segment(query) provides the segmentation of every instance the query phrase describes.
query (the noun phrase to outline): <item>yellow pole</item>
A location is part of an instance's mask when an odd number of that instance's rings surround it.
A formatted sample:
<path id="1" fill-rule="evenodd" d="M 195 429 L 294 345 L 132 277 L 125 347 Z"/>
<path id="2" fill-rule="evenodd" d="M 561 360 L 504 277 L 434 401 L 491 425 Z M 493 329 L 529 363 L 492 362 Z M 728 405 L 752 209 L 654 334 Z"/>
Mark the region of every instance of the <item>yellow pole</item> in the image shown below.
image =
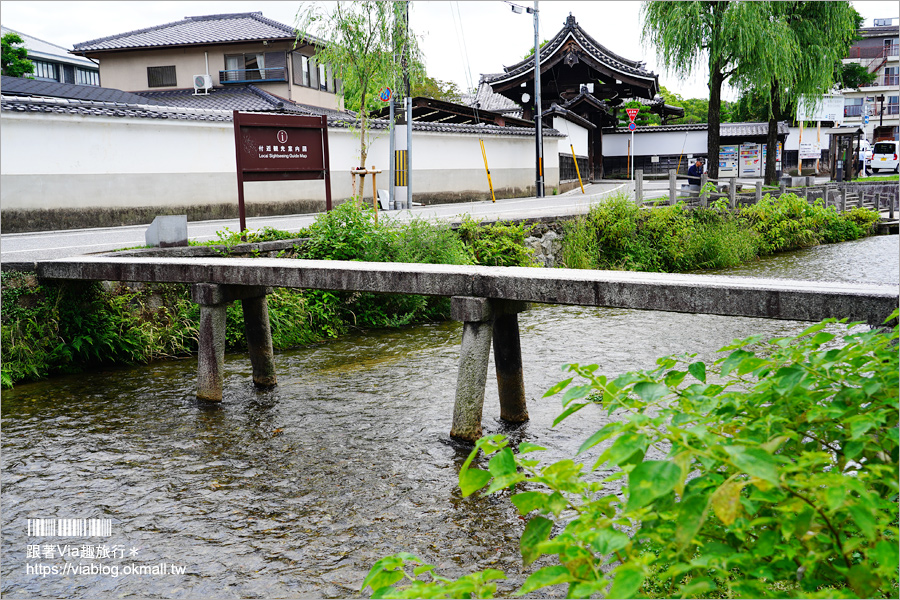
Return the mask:
<path id="1" fill-rule="evenodd" d="M 492 202 L 495 202 L 495 196 L 490 173 L 486 156 L 485 146 L 484 145 L 483 140 L 479 140 L 481 147 L 481 149 L 485 166 L 488 181 L 491 194 Z"/>
<path id="2" fill-rule="evenodd" d="M 372 175 L 373 189 L 373 206 L 375 213 L 375 220 L 377 223 L 378 217 L 378 211 L 377 192 L 375 167 L 374 164 L 371 168 Z"/>
<path id="3" fill-rule="evenodd" d="M 574 164 L 575 162 L 576 174 L 577 174 L 582 193 L 585 194 L 584 189 L 581 177 L 580 176 L 580 172 L 577 161 L 574 151 L 574 147 L 571 143 L 570 146 L 572 153 Z"/>

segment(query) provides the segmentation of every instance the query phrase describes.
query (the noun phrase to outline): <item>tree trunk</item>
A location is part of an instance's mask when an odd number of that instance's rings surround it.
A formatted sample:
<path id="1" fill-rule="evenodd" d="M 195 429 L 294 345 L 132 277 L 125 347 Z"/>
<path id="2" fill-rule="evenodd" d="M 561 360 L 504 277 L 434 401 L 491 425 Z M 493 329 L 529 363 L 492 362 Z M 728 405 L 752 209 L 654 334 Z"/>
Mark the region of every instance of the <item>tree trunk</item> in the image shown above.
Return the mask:
<path id="1" fill-rule="evenodd" d="M 765 182 L 766 185 L 775 185 L 777 182 L 776 165 L 777 151 L 777 133 L 778 119 L 781 111 L 778 90 L 778 80 L 772 82 L 770 89 L 770 105 L 771 109 L 768 124 L 768 131 L 766 147 Z"/>
<path id="2" fill-rule="evenodd" d="M 709 178 L 718 179 L 720 139 L 721 105 L 721 90 L 724 79 L 719 61 L 710 58 L 709 66 L 710 70 L 709 87 L 710 94 L 708 110 L 708 140 L 707 144 L 708 150 L 708 165 L 707 171 Z"/>

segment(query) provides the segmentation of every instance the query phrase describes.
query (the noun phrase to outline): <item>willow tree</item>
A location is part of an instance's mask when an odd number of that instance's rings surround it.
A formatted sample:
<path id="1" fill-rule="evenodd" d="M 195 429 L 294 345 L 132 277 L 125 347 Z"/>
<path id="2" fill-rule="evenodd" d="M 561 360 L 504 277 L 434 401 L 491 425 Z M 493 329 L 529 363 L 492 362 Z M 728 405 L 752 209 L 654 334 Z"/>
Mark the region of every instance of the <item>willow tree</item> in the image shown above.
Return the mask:
<path id="1" fill-rule="evenodd" d="M 349 2 L 337 2 L 327 8 L 321 3 L 312 3 L 297 13 L 298 38 L 313 36 L 316 47 L 316 61 L 320 64 L 328 63 L 343 81 L 345 107 L 356 112 L 355 127 L 360 137 L 359 156 L 359 167 L 365 168 L 370 142 L 370 127 L 371 113 L 378 108 L 380 92 L 387 86 L 396 91 L 403 80 L 404 69 L 408 72 L 411 82 L 417 82 L 422 76 L 420 55 L 414 34 L 409 34 L 406 19 L 406 2 L 366 0 Z"/>
<path id="2" fill-rule="evenodd" d="M 812 2 L 806 1 L 757 2 L 758 7 L 767 18 L 759 22 L 765 34 L 766 43 L 755 52 L 752 61 L 746 61 L 736 78 L 741 88 L 758 90 L 763 99 L 769 125 L 768 129 L 765 182 L 772 185 L 776 179 L 777 124 L 783 113 L 783 107 L 792 105 L 802 96 L 817 97 L 829 91 L 841 78 L 835 67 L 848 52 L 863 18 L 847 1 Z"/>
<path id="3" fill-rule="evenodd" d="M 688 77 L 705 61 L 709 71 L 708 84 L 709 91 L 708 126 L 708 170 L 710 177 L 718 177 L 721 113 L 721 96 L 723 84 L 743 66 L 747 66 L 746 58 L 756 56 L 765 43 L 765 27 L 761 27 L 766 11 L 756 2 L 736 2 L 704 0 L 674 2 L 653 0 L 644 3 L 642 10 L 644 19 L 643 40 L 654 45 L 663 64 L 677 76 Z"/>

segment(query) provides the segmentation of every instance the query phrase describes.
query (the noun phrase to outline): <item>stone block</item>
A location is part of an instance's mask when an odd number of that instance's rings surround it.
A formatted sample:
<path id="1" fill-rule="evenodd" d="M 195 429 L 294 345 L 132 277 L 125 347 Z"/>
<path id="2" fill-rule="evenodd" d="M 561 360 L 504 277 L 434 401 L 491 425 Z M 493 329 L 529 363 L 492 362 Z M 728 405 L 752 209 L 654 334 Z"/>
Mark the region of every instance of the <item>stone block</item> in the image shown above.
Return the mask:
<path id="1" fill-rule="evenodd" d="M 157 216 L 145 232 L 145 238 L 147 246 L 158 247 L 165 247 L 188 246 L 187 223 L 187 215 L 168 215 L 166 216 Z"/>

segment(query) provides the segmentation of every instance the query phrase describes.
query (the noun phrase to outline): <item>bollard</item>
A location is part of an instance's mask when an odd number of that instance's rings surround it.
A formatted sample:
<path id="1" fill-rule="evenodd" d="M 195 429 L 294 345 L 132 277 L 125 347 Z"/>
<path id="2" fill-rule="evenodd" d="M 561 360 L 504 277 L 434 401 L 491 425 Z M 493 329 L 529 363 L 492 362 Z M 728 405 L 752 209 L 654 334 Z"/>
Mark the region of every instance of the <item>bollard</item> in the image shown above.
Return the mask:
<path id="1" fill-rule="evenodd" d="M 673 206 L 676 202 L 676 171 L 673 169 L 669 169 L 669 204 Z"/>
<path id="2" fill-rule="evenodd" d="M 643 169 L 637 169 L 634 171 L 635 183 L 635 201 L 638 206 L 642 206 L 643 202 Z"/>
<path id="3" fill-rule="evenodd" d="M 840 212 L 842 213 L 846 212 L 847 208 L 847 189 L 843 186 L 840 191 Z"/>
<path id="4" fill-rule="evenodd" d="M 779 187 L 779 196 L 781 196 L 785 195 L 787 187 L 786 182 L 782 180 Z"/>
<path id="5" fill-rule="evenodd" d="M 733 211 L 736 207 L 736 177 L 730 177 L 729 180 L 729 201 L 730 207 Z"/>
<path id="6" fill-rule="evenodd" d="M 755 200 L 757 203 L 761 201 L 762 197 L 762 181 L 756 181 L 755 184 Z"/>

